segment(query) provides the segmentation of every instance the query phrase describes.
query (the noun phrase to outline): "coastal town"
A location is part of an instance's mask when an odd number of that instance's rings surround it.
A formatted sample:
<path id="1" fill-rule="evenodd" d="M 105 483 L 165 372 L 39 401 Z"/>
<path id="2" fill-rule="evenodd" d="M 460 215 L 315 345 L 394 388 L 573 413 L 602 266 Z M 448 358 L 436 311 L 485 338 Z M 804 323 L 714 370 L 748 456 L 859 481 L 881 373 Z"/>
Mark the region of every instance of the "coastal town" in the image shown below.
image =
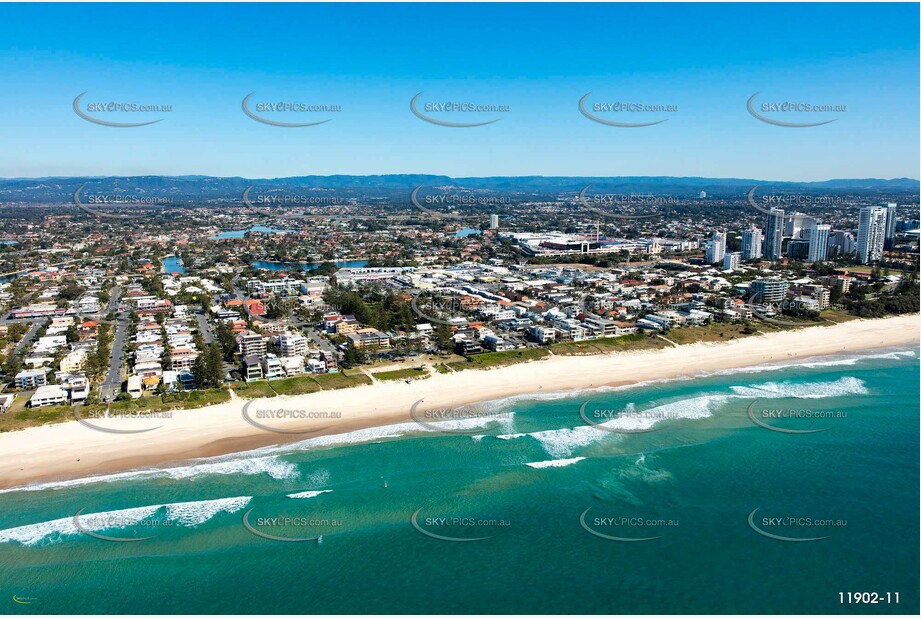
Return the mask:
<path id="1" fill-rule="evenodd" d="M 918 311 L 918 204 L 796 194 L 755 199 L 753 191 L 743 198 L 689 197 L 566 194 L 540 200 L 473 191 L 427 200 L 413 194 L 409 211 L 380 206 L 370 199 L 325 197 L 294 200 L 302 213 L 269 201 L 269 207 L 188 205 L 133 211 L 123 199 L 112 212 L 53 205 L 4 206 L 0 335 L 3 390 L 0 396 L 0 431 L 72 418 L 78 406 L 124 412 L 198 407 L 230 399 L 300 394 L 390 380 L 414 381 L 433 375 L 537 360 L 552 355 L 586 355 L 732 339 L 792 328 L 819 327 L 852 319 Z"/>

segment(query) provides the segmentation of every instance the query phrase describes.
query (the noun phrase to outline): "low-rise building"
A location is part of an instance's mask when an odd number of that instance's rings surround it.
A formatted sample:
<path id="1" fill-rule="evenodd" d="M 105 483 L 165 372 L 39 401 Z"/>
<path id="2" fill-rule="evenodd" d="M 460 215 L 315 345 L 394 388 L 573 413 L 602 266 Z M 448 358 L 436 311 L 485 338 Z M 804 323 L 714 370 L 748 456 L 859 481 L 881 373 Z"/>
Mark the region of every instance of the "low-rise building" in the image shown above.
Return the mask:
<path id="1" fill-rule="evenodd" d="M 60 386 L 54 385 L 43 385 L 38 388 L 29 400 L 29 406 L 33 408 L 57 405 L 62 405 L 67 403 L 67 394 Z"/>
<path id="2" fill-rule="evenodd" d="M 277 356 L 273 354 L 266 354 L 262 359 L 262 366 L 263 376 L 268 380 L 284 378 L 286 375 L 282 365 Z"/>
<path id="3" fill-rule="evenodd" d="M 243 358 L 243 373 L 245 382 L 250 382 L 262 379 L 263 377 L 262 369 L 259 356 L 254 355 L 248 355 Z"/>
<path id="4" fill-rule="evenodd" d="M 391 347 L 390 338 L 385 334 L 373 328 L 363 328 L 347 335 L 349 344 L 354 348 L 359 349 L 386 349 Z"/>
<path id="5" fill-rule="evenodd" d="M 247 331 L 237 335 L 237 343 L 241 356 L 262 356 L 266 351 L 266 343 L 265 338 L 261 335 L 251 331 Z"/>
<path id="6" fill-rule="evenodd" d="M 286 333 L 279 336 L 278 340 L 280 352 L 282 356 L 304 356 L 307 354 L 308 344 L 307 338 L 302 335 Z"/>
<path id="7" fill-rule="evenodd" d="M 127 393 L 134 398 L 140 398 L 143 392 L 143 388 L 142 377 L 138 375 L 132 375 L 128 377 L 127 384 Z"/>
<path id="8" fill-rule="evenodd" d="M 14 384 L 16 388 L 25 389 L 29 389 L 43 386 L 47 384 L 47 380 L 46 371 L 39 369 L 33 369 L 31 370 L 25 370 L 21 371 L 14 376 Z"/>

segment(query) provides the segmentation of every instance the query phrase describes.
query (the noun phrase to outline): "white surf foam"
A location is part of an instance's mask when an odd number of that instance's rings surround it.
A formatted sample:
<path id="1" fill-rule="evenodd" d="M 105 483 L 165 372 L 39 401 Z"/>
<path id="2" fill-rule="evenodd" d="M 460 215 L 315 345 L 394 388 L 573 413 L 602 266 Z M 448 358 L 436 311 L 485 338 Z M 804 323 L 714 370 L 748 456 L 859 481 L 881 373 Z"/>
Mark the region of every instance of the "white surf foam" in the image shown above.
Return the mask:
<path id="1" fill-rule="evenodd" d="M 192 527 L 203 523 L 222 512 L 233 513 L 245 507 L 252 497 L 233 497 L 233 498 L 154 505 L 95 513 L 82 513 L 79 518 L 80 527 L 93 532 L 109 529 L 125 528 L 139 523 L 151 517 L 159 511 L 165 508 L 165 520 L 184 527 Z M 53 543 L 61 541 L 64 537 L 81 534 L 81 530 L 75 525 L 74 516 L 1 530 L 0 531 L 0 542 L 17 542 L 27 546 L 37 545 L 46 539 Z"/>
<path id="2" fill-rule="evenodd" d="M 298 477 L 298 470 L 295 465 L 281 460 L 275 456 L 244 458 L 235 455 L 211 458 L 187 465 L 168 468 L 150 468 L 118 473 L 85 477 L 63 481 L 54 481 L 29 485 L 24 487 L 7 489 L 0 489 L 0 494 L 11 492 L 71 488 L 95 483 L 142 480 L 159 478 L 176 479 L 185 479 L 208 474 L 216 474 L 229 475 L 233 474 L 250 475 L 266 474 L 275 479 L 289 479 Z"/>
<path id="3" fill-rule="evenodd" d="M 569 466 L 587 458 L 584 457 L 573 457 L 575 458 L 559 459 L 528 463 L 524 464 L 529 467 L 537 469 L 546 468 L 552 468 Z"/>
<path id="4" fill-rule="evenodd" d="M 184 479 L 211 474 L 232 474 L 251 475 L 266 474 L 272 478 L 281 480 L 298 478 L 299 472 L 295 464 L 281 460 L 278 455 L 315 449 L 365 443 L 385 439 L 399 438 L 408 434 L 484 428 L 497 419 L 486 416 L 434 423 L 431 429 L 412 422 L 356 430 L 348 433 L 316 437 L 287 445 L 264 447 L 248 451 L 198 460 L 188 465 L 169 468 L 152 468 L 105 475 L 98 475 L 63 481 L 56 481 L 34 484 L 18 488 L 0 489 L 0 493 L 68 488 L 103 482 L 131 481 L 157 478 Z M 511 419 L 507 418 L 499 421 L 500 426 L 507 426 Z"/>
<path id="5" fill-rule="evenodd" d="M 584 447 L 610 436 L 619 435 L 618 432 L 641 431 L 650 429 L 656 424 L 665 420 L 707 418 L 719 406 L 729 399 L 729 395 L 705 395 L 658 406 L 638 412 L 632 412 L 592 426 L 587 425 L 532 433 L 527 435 L 537 440 L 548 454 L 555 457 L 564 457 L 573 453 L 576 449 Z"/>
<path id="6" fill-rule="evenodd" d="M 865 394 L 869 393 L 864 381 L 854 377 L 843 377 L 835 381 L 798 383 L 788 382 L 769 382 L 745 386 L 734 386 L 729 388 L 736 396 L 750 398 L 786 398 L 791 397 L 813 399 Z"/>
<path id="7" fill-rule="evenodd" d="M 334 490 L 316 490 L 314 491 L 306 491 L 287 495 L 288 498 L 297 499 L 307 499 L 312 498 L 325 493 L 329 493 Z"/>

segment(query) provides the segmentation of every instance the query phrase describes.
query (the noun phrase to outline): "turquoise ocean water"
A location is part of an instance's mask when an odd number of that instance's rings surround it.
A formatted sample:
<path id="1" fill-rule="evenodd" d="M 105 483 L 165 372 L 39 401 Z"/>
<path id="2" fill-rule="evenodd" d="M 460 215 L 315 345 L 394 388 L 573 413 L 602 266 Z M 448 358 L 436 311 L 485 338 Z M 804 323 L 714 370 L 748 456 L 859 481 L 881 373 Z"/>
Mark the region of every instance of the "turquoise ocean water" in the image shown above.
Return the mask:
<path id="1" fill-rule="evenodd" d="M 0 611 L 11 614 L 90 613 L 913 613 L 919 612 L 919 356 L 916 348 L 810 360 L 786 367 L 766 367 L 626 388 L 515 399 L 483 405 L 491 420 L 452 423 L 452 433 L 423 431 L 412 423 L 184 464 L 180 467 L 50 484 L 0 493 Z M 882 594 L 878 604 L 840 604 L 847 592 Z M 777 432 L 754 423 L 751 417 L 771 427 L 812 433 Z"/>

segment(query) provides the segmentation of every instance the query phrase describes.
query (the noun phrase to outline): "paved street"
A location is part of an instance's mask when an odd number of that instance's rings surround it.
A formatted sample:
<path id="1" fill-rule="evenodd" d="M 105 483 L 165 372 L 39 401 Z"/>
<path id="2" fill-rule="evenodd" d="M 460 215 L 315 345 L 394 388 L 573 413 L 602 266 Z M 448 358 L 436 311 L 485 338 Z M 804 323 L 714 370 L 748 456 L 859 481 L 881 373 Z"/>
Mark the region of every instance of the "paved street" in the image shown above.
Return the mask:
<path id="1" fill-rule="evenodd" d="M 214 340 L 214 336 L 209 322 L 203 311 L 196 311 L 194 314 L 200 331 L 206 344 L 211 344 Z"/>
<path id="2" fill-rule="evenodd" d="M 104 383 L 101 385 L 100 392 L 103 400 L 111 400 L 120 393 L 122 381 L 121 376 L 124 352 L 124 346 L 128 323 L 127 319 L 120 316 L 116 322 L 116 327 L 113 339 L 112 350 L 109 366 Z"/>
<path id="3" fill-rule="evenodd" d="M 15 347 L 13 354 L 18 356 L 22 350 L 35 339 L 38 329 L 44 324 L 48 322 L 45 318 L 34 321 L 31 328 Z"/>

